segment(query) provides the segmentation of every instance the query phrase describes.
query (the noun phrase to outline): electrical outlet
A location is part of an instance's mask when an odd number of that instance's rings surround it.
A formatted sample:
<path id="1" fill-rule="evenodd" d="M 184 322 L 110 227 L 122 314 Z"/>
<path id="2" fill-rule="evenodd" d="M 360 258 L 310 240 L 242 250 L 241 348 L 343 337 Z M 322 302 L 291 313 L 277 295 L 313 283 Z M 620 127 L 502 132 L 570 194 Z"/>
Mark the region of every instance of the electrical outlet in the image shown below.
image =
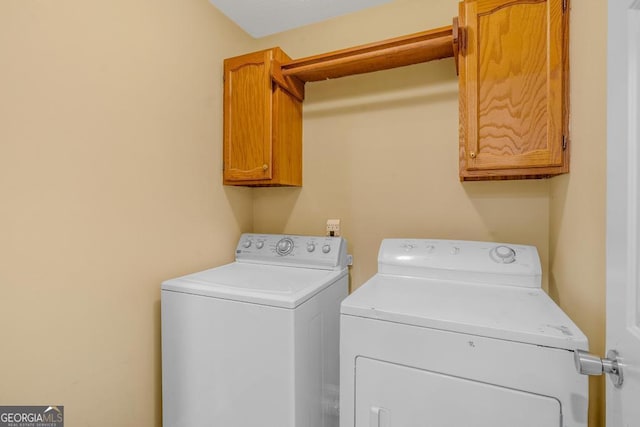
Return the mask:
<path id="1" fill-rule="evenodd" d="M 340 236 L 340 219 L 328 219 L 326 225 L 326 235 L 329 236 Z"/>

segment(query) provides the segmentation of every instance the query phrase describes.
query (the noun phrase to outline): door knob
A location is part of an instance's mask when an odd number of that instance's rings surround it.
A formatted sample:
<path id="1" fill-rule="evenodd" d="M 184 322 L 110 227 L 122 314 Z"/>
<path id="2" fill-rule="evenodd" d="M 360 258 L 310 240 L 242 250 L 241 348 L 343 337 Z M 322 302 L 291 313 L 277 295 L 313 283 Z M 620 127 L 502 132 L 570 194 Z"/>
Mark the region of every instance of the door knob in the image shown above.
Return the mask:
<path id="1" fill-rule="evenodd" d="M 614 386 L 618 388 L 622 386 L 623 382 L 623 375 L 622 366 L 620 365 L 617 351 L 611 349 L 607 354 L 607 358 L 603 359 L 596 355 L 580 350 L 574 350 L 574 361 L 576 369 L 580 374 L 587 375 L 602 375 L 603 373 L 608 374 Z"/>

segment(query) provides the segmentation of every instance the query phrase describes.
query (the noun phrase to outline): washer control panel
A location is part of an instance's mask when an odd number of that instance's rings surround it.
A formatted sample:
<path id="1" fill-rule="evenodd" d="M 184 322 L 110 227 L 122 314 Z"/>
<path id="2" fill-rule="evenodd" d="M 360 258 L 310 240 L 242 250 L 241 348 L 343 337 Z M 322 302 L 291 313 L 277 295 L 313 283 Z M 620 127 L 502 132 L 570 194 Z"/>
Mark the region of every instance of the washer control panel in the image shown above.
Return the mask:
<path id="1" fill-rule="evenodd" d="M 393 274 L 418 277 L 462 281 L 472 283 L 509 285 L 527 287 L 541 287 L 541 267 L 537 249 L 532 246 L 504 243 L 424 239 L 384 239 L 380 248 L 378 260 L 378 273 Z"/>
<path id="2" fill-rule="evenodd" d="M 246 233 L 241 236 L 236 249 L 236 261 L 260 263 L 333 269 L 343 268 L 350 264 L 350 257 L 346 253 L 347 242 L 340 237 L 262 234 Z"/>

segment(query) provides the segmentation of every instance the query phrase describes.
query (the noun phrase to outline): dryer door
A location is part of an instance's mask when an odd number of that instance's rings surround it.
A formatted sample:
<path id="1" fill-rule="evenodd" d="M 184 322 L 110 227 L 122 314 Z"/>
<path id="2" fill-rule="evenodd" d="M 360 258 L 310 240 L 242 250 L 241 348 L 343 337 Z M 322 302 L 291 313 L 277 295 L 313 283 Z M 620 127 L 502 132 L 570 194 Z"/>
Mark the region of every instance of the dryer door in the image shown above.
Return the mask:
<path id="1" fill-rule="evenodd" d="M 561 407 L 559 401 L 552 398 L 418 369 L 358 356 L 356 363 L 356 387 L 355 427 L 422 427 L 426 426 L 441 427 L 486 427 L 507 426 L 530 427 L 560 427 L 562 423 Z"/>

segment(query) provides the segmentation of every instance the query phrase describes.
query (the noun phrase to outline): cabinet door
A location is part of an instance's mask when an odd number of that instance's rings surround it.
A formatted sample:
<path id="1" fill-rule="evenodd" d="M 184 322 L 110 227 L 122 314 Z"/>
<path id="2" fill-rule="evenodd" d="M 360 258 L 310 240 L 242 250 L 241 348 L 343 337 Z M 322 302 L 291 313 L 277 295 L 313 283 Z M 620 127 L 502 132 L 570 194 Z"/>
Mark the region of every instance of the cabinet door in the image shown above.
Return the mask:
<path id="1" fill-rule="evenodd" d="M 470 0 L 461 4 L 461 19 L 465 37 L 463 53 L 460 58 L 461 122 L 461 175 L 463 179 L 476 177 L 520 177 L 552 175 L 569 171 L 566 157 L 568 106 L 566 98 L 568 71 L 568 23 L 562 0 Z"/>
<path id="2" fill-rule="evenodd" d="M 270 71 L 273 51 L 262 51 L 225 60 L 224 71 L 224 179 L 231 181 L 268 180 L 272 178 L 272 83 Z"/>

